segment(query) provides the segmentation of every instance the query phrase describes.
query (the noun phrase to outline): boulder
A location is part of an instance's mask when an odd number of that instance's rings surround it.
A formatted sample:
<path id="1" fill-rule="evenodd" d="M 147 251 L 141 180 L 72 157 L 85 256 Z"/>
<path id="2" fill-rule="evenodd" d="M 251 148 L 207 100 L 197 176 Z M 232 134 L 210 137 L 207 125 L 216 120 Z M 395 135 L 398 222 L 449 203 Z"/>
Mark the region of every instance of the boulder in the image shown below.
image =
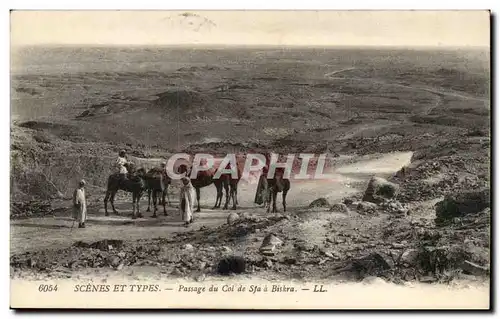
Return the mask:
<path id="1" fill-rule="evenodd" d="M 368 202 L 379 203 L 383 199 L 391 199 L 396 197 L 399 192 L 399 185 L 388 181 L 386 179 L 374 176 L 370 180 L 367 187 L 362 200 Z"/>
<path id="2" fill-rule="evenodd" d="M 232 225 L 236 223 L 240 218 L 240 216 L 236 213 L 233 212 L 229 214 L 227 218 L 227 224 Z"/>
<path id="3" fill-rule="evenodd" d="M 259 250 L 262 254 L 267 255 L 274 255 L 276 251 L 276 248 L 282 245 L 283 241 L 273 234 L 268 234 L 264 239 Z"/>
<path id="4" fill-rule="evenodd" d="M 463 217 L 470 214 L 476 214 L 481 212 L 490 206 L 490 188 L 481 190 L 465 192 L 456 194 L 452 194 L 445 196 L 445 199 L 435 204 L 436 218 L 436 223 L 441 223 L 450 221 L 457 217 Z"/>
<path id="5" fill-rule="evenodd" d="M 330 205 L 327 199 L 325 198 L 319 198 L 310 203 L 309 207 L 311 208 L 318 207 L 329 207 Z"/>

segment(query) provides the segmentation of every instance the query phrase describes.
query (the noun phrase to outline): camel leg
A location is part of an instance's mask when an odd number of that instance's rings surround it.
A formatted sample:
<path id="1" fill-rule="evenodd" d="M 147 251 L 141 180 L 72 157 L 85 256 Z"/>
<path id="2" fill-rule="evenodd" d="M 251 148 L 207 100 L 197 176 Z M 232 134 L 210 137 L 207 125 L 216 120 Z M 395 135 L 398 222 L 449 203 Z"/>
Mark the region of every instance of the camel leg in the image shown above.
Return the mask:
<path id="1" fill-rule="evenodd" d="M 233 208 L 231 209 L 236 210 L 237 208 L 238 203 L 237 198 L 237 184 L 233 186 L 232 189 L 233 204 Z"/>
<path id="2" fill-rule="evenodd" d="M 168 196 L 168 191 L 166 187 L 162 193 L 162 201 L 164 216 L 167 216 L 166 205 L 166 196 Z"/>
<path id="3" fill-rule="evenodd" d="M 171 206 L 171 202 L 170 199 L 168 192 L 169 185 L 167 185 L 165 189 L 165 193 L 167 200 L 168 206 Z"/>
<path id="4" fill-rule="evenodd" d="M 157 213 L 156 215 L 157 209 L 157 192 L 155 189 L 152 193 L 153 209 L 153 213 L 152 217 L 155 218 L 157 217 Z"/>
<path id="5" fill-rule="evenodd" d="M 277 206 L 276 202 L 277 198 L 277 194 L 278 192 L 274 190 L 273 191 L 272 195 L 273 195 L 272 201 L 273 203 L 273 207 L 272 211 L 273 213 L 277 213 Z"/>
<path id="6" fill-rule="evenodd" d="M 238 184 L 236 184 L 236 186 L 234 188 L 234 198 L 236 201 L 236 205 L 239 205 L 238 200 Z"/>
<path id="7" fill-rule="evenodd" d="M 119 214 L 117 210 L 116 210 L 114 205 L 114 201 L 116 194 L 115 190 L 114 192 L 111 193 L 110 199 L 110 203 L 114 214 L 118 215 Z"/>
<path id="8" fill-rule="evenodd" d="M 268 210 L 268 214 L 269 212 L 271 201 L 271 194 L 272 188 L 267 187 L 265 191 L 264 198 L 264 205 L 265 209 L 267 206 Z"/>
<path id="9" fill-rule="evenodd" d="M 283 190 L 282 196 L 283 204 L 284 212 L 286 212 L 286 196 L 288 191 L 287 190 Z"/>
<path id="10" fill-rule="evenodd" d="M 222 190 L 221 185 L 217 182 L 214 183 L 214 184 L 216 188 L 216 201 L 214 207 L 211 209 L 215 209 L 220 207 L 221 199 L 222 201 Z"/>
<path id="11" fill-rule="evenodd" d="M 197 208 L 196 212 L 200 212 L 201 211 L 200 204 L 200 188 L 196 188 L 197 204 Z"/>
<path id="12" fill-rule="evenodd" d="M 132 207 L 133 205 L 132 219 L 136 219 L 137 218 L 136 213 L 136 207 L 135 203 L 136 199 L 136 193 L 132 193 Z"/>
<path id="13" fill-rule="evenodd" d="M 141 213 L 139 208 L 140 200 L 142 196 L 143 193 L 141 192 L 136 195 L 136 209 L 137 215 L 140 219 L 141 218 L 143 217 L 142 213 Z"/>
<path id="14" fill-rule="evenodd" d="M 239 205 L 238 200 L 238 195 L 237 197 L 238 192 L 237 190 L 238 186 L 237 188 L 238 185 L 236 183 L 234 190 L 235 194 L 234 197 L 235 203 L 234 205 L 234 209 L 236 209 L 236 206 Z"/>
<path id="15" fill-rule="evenodd" d="M 223 210 L 229 209 L 228 208 L 228 206 L 231 194 L 230 193 L 229 187 L 228 183 L 224 183 L 224 188 L 226 196 L 226 199 L 225 204 L 223 208 Z"/>
<path id="16" fill-rule="evenodd" d="M 151 196 L 151 192 L 152 192 L 150 188 L 148 191 L 148 207 L 146 211 L 149 212 L 150 212 Z"/>
<path id="17" fill-rule="evenodd" d="M 267 206 L 267 213 L 270 213 L 271 205 L 271 193 L 273 190 L 272 188 L 268 188 L 267 191 L 266 195 L 265 198 L 266 196 Z"/>
<path id="18" fill-rule="evenodd" d="M 217 195 L 216 204 L 216 208 L 220 208 L 222 204 L 223 193 L 224 183 L 225 182 L 219 182 L 221 183 L 217 184 Z"/>
<path id="19" fill-rule="evenodd" d="M 106 191 L 106 194 L 104 200 L 105 212 L 105 216 L 109 216 L 108 209 L 107 211 L 109 196 L 110 198 L 110 192 L 108 191 Z"/>

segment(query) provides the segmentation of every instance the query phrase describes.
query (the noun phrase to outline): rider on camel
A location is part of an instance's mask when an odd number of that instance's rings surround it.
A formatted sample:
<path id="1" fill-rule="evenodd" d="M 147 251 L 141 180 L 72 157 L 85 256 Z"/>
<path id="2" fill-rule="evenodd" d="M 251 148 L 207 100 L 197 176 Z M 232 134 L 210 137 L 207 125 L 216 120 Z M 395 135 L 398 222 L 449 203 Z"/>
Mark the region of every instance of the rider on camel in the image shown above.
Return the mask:
<path id="1" fill-rule="evenodd" d="M 127 174 L 128 172 L 126 166 L 128 162 L 127 159 L 125 150 L 121 150 L 115 163 L 116 166 L 120 175 L 122 180 L 126 180 L 127 178 Z"/>

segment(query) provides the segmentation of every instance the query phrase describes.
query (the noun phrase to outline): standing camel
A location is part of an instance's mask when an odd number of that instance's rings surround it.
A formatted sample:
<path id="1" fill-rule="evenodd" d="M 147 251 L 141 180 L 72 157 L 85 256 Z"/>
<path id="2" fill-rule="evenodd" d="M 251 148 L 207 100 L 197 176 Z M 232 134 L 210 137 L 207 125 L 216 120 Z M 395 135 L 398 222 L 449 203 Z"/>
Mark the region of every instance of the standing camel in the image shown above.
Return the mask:
<path id="1" fill-rule="evenodd" d="M 267 213 L 269 213 L 271 206 L 271 200 L 273 205 L 272 212 L 277 214 L 277 205 L 276 207 L 277 194 L 282 191 L 282 202 L 285 213 L 286 211 L 286 198 L 287 194 L 290 189 L 290 180 L 284 177 L 284 170 L 280 168 L 277 168 L 274 175 L 271 179 L 267 178 L 267 198 L 265 202 L 267 201 L 268 206 L 267 207 Z"/>
<path id="2" fill-rule="evenodd" d="M 157 205 L 158 199 L 161 194 L 161 204 L 163 208 L 164 215 L 167 216 L 166 207 L 166 198 L 168 201 L 168 205 L 170 205 L 170 200 L 168 197 L 168 188 L 171 183 L 171 179 L 168 175 L 165 169 L 153 168 L 146 173 L 146 184 L 148 195 L 148 205 L 147 212 L 151 212 L 151 196 L 153 200 L 153 210 L 154 208 L 153 218 L 157 217 Z"/>
<path id="3" fill-rule="evenodd" d="M 216 198 L 216 202 L 213 209 L 220 207 L 223 195 L 222 191 L 223 187 L 226 191 L 226 198 L 228 197 L 229 189 L 229 183 L 224 183 L 223 178 L 215 179 L 214 176 L 217 170 L 211 168 L 206 171 L 200 171 L 196 177 L 197 178 L 191 178 L 191 183 L 195 189 L 196 193 L 197 203 L 197 208 L 196 212 L 201 212 L 200 203 L 200 189 L 209 185 L 214 184 L 216 188 L 217 193 Z M 185 164 L 180 165 L 178 170 L 180 174 L 185 174 L 186 176 L 190 176 L 192 167 L 190 170 Z"/>
<path id="4" fill-rule="evenodd" d="M 105 216 L 109 216 L 107 205 L 109 200 L 114 214 L 118 214 L 118 213 L 114 205 L 114 198 L 119 189 L 132 194 L 133 210 L 132 219 L 140 218 L 144 216 L 139 211 L 139 202 L 146 188 L 146 183 L 145 178 L 146 172 L 144 168 L 141 168 L 134 172 L 133 166 L 129 164 L 125 164 L 128 172 L 128 178 L 125 180 L 122 179 L 119 173 L 112 174 L 108 178 L 106 195 L 104 199 L 105 211 Z"/>
<path id="5" fill-rule="evenodd" d="M 232 210 L 236 210 L 238 204 L 237 195 L 237 190 L 238 184 L 242 176 L 242 171 L 241 166 L 237 165 L 237 178 L 233 178 L 231 173 L 225 173 L 220 176 L 220 180 L 217 197 L 222 202 L 222 186 L 226 191 L 226 201 L 223 210 L 228 209 L 229 200 L 232 199 L 233 203 Z M 230 163 L 225 167 L 230 169 Z M 216 201 L 216 207 L 220 207 L 220 201 L 218 206 Z M 220 187 L 220 192 L 219 190 Z"/>

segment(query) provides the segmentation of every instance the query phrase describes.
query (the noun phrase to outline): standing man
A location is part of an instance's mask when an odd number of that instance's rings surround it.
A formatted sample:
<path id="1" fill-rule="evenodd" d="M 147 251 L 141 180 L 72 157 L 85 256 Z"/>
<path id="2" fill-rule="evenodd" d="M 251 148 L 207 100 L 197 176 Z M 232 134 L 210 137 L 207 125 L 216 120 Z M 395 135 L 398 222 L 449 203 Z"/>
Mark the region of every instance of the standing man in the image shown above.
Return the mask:
<path id="1" fill-rule="evenodd" d="M 193 217 L 194 207 L 196 195 L 195 190 L 188 177 L 184 177 L 180 180 L 182 180 L 182 185 L 180 190 L 180 194 L 179 203 L 180 203 L 179 208 L 182 220 L 186 227 L 193 222 Z"/>
<path id="2" fill-rule="evenodd" d="M 79 223 L 79 228 L 85 228 L 85 223 L 87 212 L 85 192 L 85 180 L 80 180 L 78 188 L 76 188 L 73 194 L 73 213 L 72 215 L 73 219 L 77 219 Z"/>

